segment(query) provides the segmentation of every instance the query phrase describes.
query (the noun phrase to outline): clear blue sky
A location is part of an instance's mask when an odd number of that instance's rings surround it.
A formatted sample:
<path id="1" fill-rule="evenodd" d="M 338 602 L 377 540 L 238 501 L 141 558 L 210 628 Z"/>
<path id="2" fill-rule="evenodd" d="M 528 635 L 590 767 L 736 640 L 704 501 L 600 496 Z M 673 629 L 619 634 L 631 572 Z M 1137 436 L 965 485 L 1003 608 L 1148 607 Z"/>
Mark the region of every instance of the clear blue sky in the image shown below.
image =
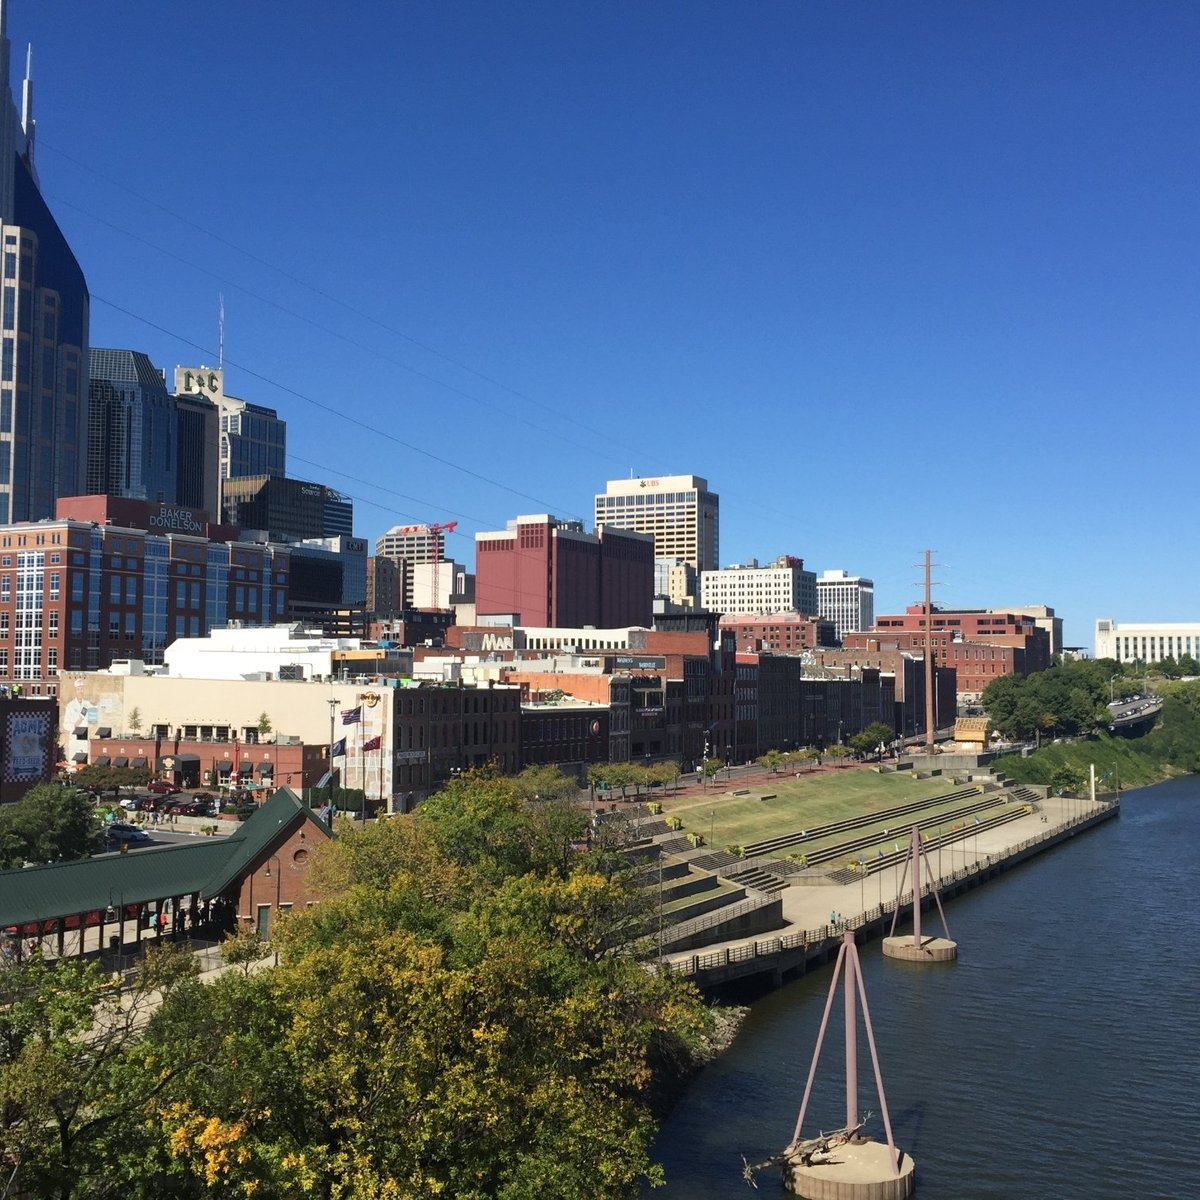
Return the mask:
<path id="1" fill-rule="evenodd" d="M 1200 7 L 1191 2 L 799 3 L 244 3 L 9 1 L 15 74 L 33 40 L 41 181 L 93 289 L 92 344 L 144 349 L 160 367 L 216 361 L 217 292 L 225 293 L 227 388 L 287 417 L 290 473 L 338 486 L 356 497 L 356 532 L 373 539 L 395 521 L 461 520 L 447 553 L 472 561 L 472 534 L 527 511 L 591 518 L 593 496 L 609 477 L 700 473 L 722 497 L 722 563 L 787 554 L 874 577 L 880 613 L 918 600 L 921 551 L 935 549 L 938 602 L 955 607 L 1048 602 L 1067 618 L 1067 642 L 1091 646 L 1093 620 L 1198 620 L 1197 459 Z"/>

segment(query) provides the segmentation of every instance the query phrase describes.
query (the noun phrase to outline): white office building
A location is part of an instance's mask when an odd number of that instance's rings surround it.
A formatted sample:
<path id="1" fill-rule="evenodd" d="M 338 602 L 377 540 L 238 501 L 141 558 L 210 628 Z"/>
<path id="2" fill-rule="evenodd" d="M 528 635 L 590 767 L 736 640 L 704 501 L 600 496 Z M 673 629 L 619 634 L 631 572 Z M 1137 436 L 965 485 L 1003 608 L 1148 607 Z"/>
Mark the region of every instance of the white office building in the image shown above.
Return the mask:
<path id="1" fill-rule="evenodd" d="M 1200 623 L 1117 623 L 1110 618 L 1096 620 L 1095 637 L 1095 658 L 1112 658 L 1122 663 L 1138 662 L 1145 664 L 1159 662 L 1167 658 L 1177 659 L 1186 654 L 1200 661 Z"/>
<path id="2" fill-rule="evenodd" d="M 655 559 L 680 559 L 699 571 L 714 570 L 719 562 L 719 497 L 709 490 L 707 480 L 693 475 L 635 478 L 606 482 L 606 493 L 595 495 L 595 524 L 597 532 L 605 526 L 651 534 L 655 538 Z"/>
<path id="3" fill-rule="evenodd" d="M 709 611 L 725 614 L 757 614 L 794 612 L 809 616 L 817 614 L 816 573 L 804 569 L 803 559 L 783 554 L 762 568 L 755 559 L 746 564 L 701 573 L 701 607 Z"/>
<path id="4" fill-rule="evenodd" d="M 850 576 L 845 570 L 826 570 L 816 581 L 816 589 L 818 612 L 821 617 L 833 621 L 839 641 L 846 632 L 866 631 L 874 626 L 874 585 L 872 579 Z"/>

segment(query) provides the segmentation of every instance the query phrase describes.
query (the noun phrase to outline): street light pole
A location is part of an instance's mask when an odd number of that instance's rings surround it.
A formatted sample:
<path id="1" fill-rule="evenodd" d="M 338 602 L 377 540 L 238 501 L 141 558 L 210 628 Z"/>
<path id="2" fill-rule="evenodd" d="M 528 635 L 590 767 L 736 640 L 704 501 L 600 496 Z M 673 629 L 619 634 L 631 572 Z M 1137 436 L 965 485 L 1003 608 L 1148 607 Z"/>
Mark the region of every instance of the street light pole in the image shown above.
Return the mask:
<path id="1" fill-rule="evenodd" d="M 275 905 L 272 913 L 271 930 L 271 941 L 274 947 L 274 966 L 278 966 L 279 958 L 276 926 L 279 918 L 281 874 L 280 861 L 277 855 L 270 855 L 267 861 L 264 877 L 270 879 L 272 874 L 270 862 L 275 862 Z"/>

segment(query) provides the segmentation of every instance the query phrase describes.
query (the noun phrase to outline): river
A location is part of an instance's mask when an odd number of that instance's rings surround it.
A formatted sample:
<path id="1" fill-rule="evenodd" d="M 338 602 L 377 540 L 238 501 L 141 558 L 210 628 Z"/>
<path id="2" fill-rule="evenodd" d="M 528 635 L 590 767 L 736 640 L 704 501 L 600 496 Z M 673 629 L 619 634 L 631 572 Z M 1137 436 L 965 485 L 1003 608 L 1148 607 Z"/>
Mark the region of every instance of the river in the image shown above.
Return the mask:
<path id="1" fill-rule="evenodd" d="M 1196 893 L 1200 878 L 1200 779 L 1188 777 L 1122 795 L 1122 814 L 954 900 L 946 907 L 951 936 L 960 944 L 957 963 L 920 967 L 884 959 L 877 940 L 859 951 L 896 1143 L 915 1158 L 919 1200 L 1138 1200 L 1200 1198 L 1200 995 L 1200 929 Z M 797 1115 L 833 968 L 827 966 L 756 1001 L 732 1048 L 696 1079 L 663 1127 L 655 1150 L 667 1173 L 667 1186 L 645 1194 L 668 1200 L 723 1200 L 750 1195 L 741 1177 L 741 1156 L 760 1162 L 787 1144 Z M 804 1134 L 841 1126 L 845 1108 L 840 994 L 822 1055 Z M 860 1030 L 859 1110 L 879 1112 L 865 1039 Z M 777 1170 L 759 1175 L 760 1192 L 781 1194 Z M 883 1136 L 877 1114 L 870 1131 Z"/>

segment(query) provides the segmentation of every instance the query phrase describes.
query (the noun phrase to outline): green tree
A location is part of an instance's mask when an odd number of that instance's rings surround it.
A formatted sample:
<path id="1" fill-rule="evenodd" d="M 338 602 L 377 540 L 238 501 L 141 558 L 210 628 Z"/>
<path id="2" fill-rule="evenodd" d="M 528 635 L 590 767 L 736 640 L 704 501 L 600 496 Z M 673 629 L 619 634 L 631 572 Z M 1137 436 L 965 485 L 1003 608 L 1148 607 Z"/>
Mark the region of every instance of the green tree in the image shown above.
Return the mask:
<path id="1" fill-rule="evenodd" d="M 776 773 L 784 757 L 778 749 L 770 749 L 756 760 L 758 765 L 767 768 L 772 774 Z"/>
<path id="2" fill-rule="evenodd" d="M 876 753 L 880 744 L 886 749 L 895 738 L 895 732 L 891 727 L 881 722 L 873 722 L 849 739 L 850 747 L 860 754 L 871 755 Z"/>
<path id="3" fill-rule="evenodd" d="M 130 731 L 135 734 L 140 734 L 143 728 L 143 720 L 140 708 L 135 706 L 129 714 L 127 718 L 127 726 Z"/>
<path id="4" fill-rule="evenodd" d="M 717 759 L 705 758 L 701 765 L 701 771 L 703 783 L 706 787 L 708 781 L 714 777 L 722 768 L 723 764 Z"/>
<path id="5" fill-rule="evenodd" d="M 264 737 L 272 733 L 273 728 L 271 720 L 265 709 L 259 716 L 257 721 L 256 730 L 259 735 Z"/>
<path id="6" fill-rule="evenodd" d="M 1055 769 L 1051 776 L 1050 786 L 1057 795 L 1079 795 L 1087 785 L 1087 779 L 1081 770 L 1069 764 L 1065 764 Z"/>
<path id="7" fill-rule="evenodd" d="M 67 961 L 50 966 L 37 955 L 0 972 L 0 1162 L 4 1163 L 3 1194 L 49 1200 L 124 1194 L 113 1182 L 122 1172 L 114 1162 L 135 1124 L 135 1115 L 162 1097 L 174 1079 L 175 1069 L 158 1063 L 151 1072 L 129 1069 L 145 1024 L 161 1000 L 195 973 L 191 955 L 151 948 L 128 987 L 118 995 L 96 964 Z"/>
<path id="8" fill-rule="evenodd" d="M 512 785 L 517 796 L 523 800 L 544 799 L 542 800 L 563 799 L 574 796 L 579 791 L 576 777 L 566 774 L 555 765 L 537 765 L 527 767 L 512 779 Z"/>
<path id="9" fill-rule="evenodd" d="M 31 788 L 16 803 L 0 808 L 0 868 L 20 866 L 27 862 L 48 863 L 87 857 L 101 847 L 103 838 L 90 797 L 74 787 L 57 784 L 39 784 Z"/>

